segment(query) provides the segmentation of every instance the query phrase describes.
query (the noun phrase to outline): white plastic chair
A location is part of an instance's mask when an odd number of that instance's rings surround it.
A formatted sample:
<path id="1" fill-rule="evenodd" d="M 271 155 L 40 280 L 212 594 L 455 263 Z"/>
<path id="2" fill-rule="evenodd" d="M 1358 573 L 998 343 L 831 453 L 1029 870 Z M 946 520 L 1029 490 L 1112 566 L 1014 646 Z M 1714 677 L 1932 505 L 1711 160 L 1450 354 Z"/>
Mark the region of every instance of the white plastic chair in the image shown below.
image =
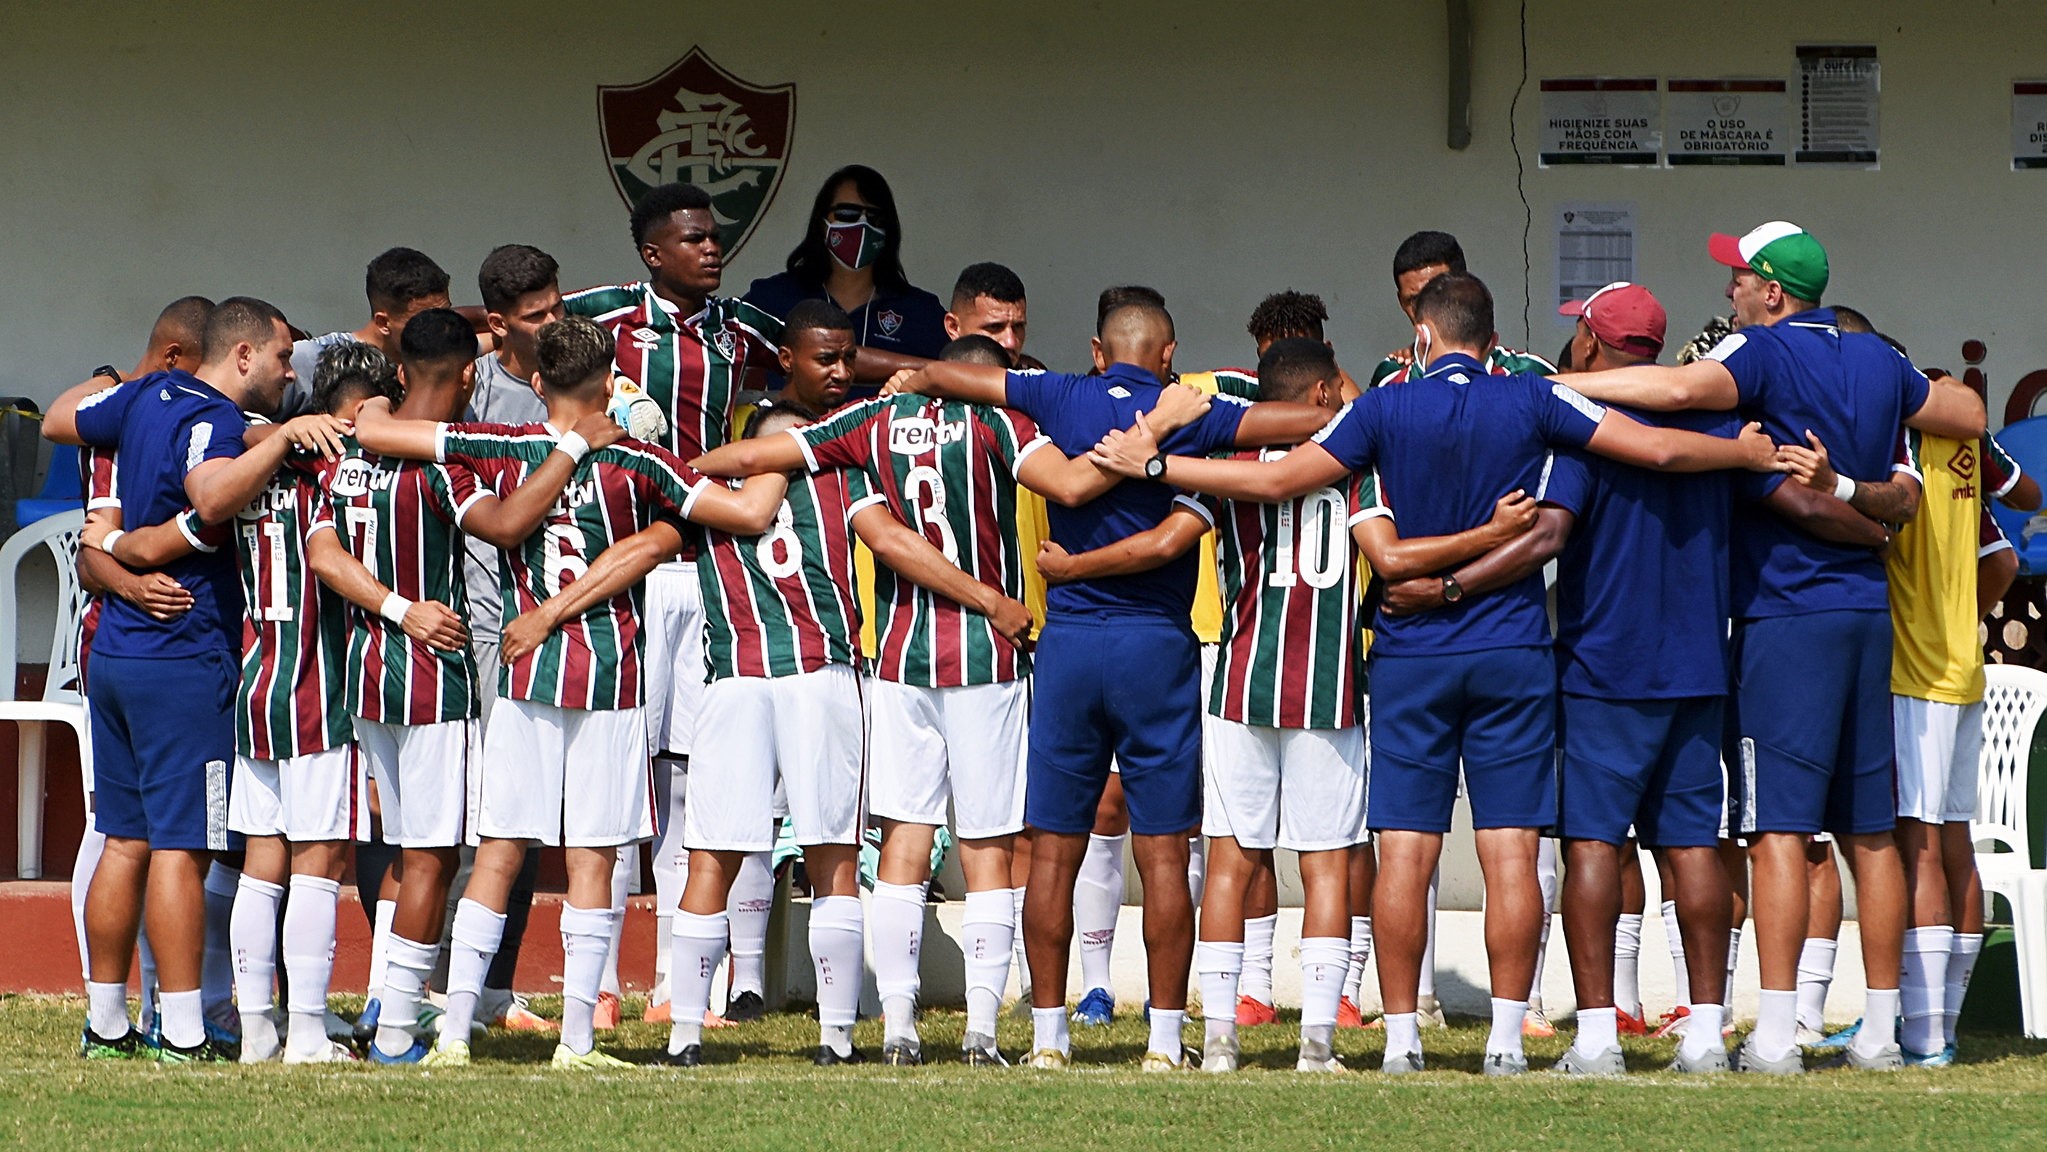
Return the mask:
<path id="1" fill-rule="evenodd" d="M 13 721 L 19 726 L 18 789 L 18 876 L 34 880 L 42 875 L 43 822 L 45 803 L 45 725 L 52 723 L 68 724 L 76 733 L 86 791 L 90 794 L 92 777 L 88 711 L 80 689 L 79 648 L 80 624 L 88 599 L 77 575 L 77 556 L 84 519 L 83 511 L 71 511 L 30 523 L 0 545 L 0 571 L 6 578 L 0 585 L 0 722 Z M 15 701 L 17 635 L 20 606 L 20 565 L 38 546 L 50 549 L 57 573 L 56 619 L 49 651 L 49 672 L 40 701 Z"/>
<path id="2" fill-rule="evenodd" d="M 1985 894 L 2003 895 L 2012 910 L 2021 993 L 2022 1025 L 2028 1038 L 2047 1037 L 2047 871 L 2036 866 L 2029 810 L 2029 763 L 2035 731 L 2047 709 L 2047 673 L 2017 666 L 1990 663 L 1987 667 L 1983 715 L 1984 742 L 1979 772 L 1979 803 L 1971 834 L 1976 846 L 1976 862 Z"/>

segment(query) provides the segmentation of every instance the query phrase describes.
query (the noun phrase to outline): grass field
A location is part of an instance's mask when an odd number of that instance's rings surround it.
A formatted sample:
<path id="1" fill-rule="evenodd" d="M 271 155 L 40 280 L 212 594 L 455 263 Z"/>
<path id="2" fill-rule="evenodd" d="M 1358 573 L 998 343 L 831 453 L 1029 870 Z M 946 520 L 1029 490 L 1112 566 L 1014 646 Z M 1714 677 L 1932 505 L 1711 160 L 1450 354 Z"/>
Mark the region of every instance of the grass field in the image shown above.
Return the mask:
<path id="1" fill-rule="evenodd" d="M 1425 1034 L 1432 1072 L 1396 1082 L 1371 1072 L 1309 1077 L 1291 1072 L 1295 1031 L 1288 1022 L 1244 1031 L 1245 1071 L 1233 1077 L 1141 1076 L 1134 1069 L 1147 1035 L 1134 1013 L 1107 1030 L 1076 1031 L 1076 1069 L 1063 1074 L 959 1067 L 812 1069 L 806 1061 L 816 1033 L 810 1018 L 789 1014 L 708 1035 L 709 1067 L 568 1078 L 545 1067 L 552 1038 L 496 1033 L 478 1042 L 473 1069 L 430 1073 L 408 1068 L 178 1067 L 77 1060 L 82 1000 L 0 996 L 0 1144 L 56 1149 L 534 1148 L 737 1150 L 1083 1148 L 1203 1150 L 1360 1148 L 1505 1149 L 1782 1149 L 2037 1148 L 2047 1132 L 2047 1044 L 2000 1037 L 1965 1038 L 1961 1065 L 1887 1075 L 1823 1074 L 1787 1082 L 1723 1076 L 1706 1082 L 1657 1073 L 1597 1084 L 1533 1075 L 1504 1083 L 1476 1077 L 1485 1031 L 1475 1024 Z M 626 1059 L 649 1059 L 665 1041 L 665 1028 L 631 1023 L 600 1042 Z M 932 1011 L 923 1026 L 927 1057 L 944 1058 L 957 1048 L 962 1016 Z M 1340 1032 L 1338 1050 L 1355 1068 L 1377 1068 L 1377 1032 Z M 1660 1069 L 1674 1050 L 1670 1042 L 1647 1040 L 1628 1044 L 1633 1069 Z M 1005 1016 L 1000 1040 L 1009 1055 L 1028 1042 L 1028 1023 Z M 1544 1067 L 1568 1042 L 1565 1036 L 1530 1044 L 1534 1064 Z M 856 1038 L 872 1054 L 879 1049 L 879 1024 L 863 1021 Z"/>

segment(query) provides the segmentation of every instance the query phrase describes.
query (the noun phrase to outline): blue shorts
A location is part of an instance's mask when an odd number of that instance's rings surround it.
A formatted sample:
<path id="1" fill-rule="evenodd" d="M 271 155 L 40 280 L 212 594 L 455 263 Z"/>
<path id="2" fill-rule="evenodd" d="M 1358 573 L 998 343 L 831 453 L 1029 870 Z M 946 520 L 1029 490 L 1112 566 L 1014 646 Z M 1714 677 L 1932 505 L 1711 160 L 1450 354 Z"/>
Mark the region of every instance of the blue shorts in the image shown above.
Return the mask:
<path id="1" fill-rule="evenodd" d="M 95 655 L 88 700 L 91 719 L 96 827 L 108 837 L 146 840 L 152 849 L 227 851 L 230 847 L 227 822 L 229 781 L 235 754 L 235 699 L 240 675 L 234 658 L 223 651 L 174 660 Z"/>
<path id="2" fill-rule="evenodd" d="M 1560 771 L 1558 832 L 1561 837 L 1622 844 L 1633 825 L 1640 843 L 1649 848 L 1712 847 L 1718 843 L 1725 788 L 1720 758 L 1724 697 L 1614 700 L 1562 694 L 1558 731 L 1563 752 Z"/>
<path id="3" fill-rule="evenodd" d="M 1201 709 L 1198 643 L 1185 622 L 1137 617 L 1099 618 L 1056 617 L 1043 628 L 1036 650 L 1027 772 L 1025 824 L 1056 834 L 1085 834 L 1092 829 L 1113 756 L 1119 767 L 1133 833 L 1144 835 L 1190 833 L 1199 827 L 1201 815 Z"/>
<path id="4" fill-rule="evenodd" d="M 1737 835 L 1769 832 L 1859 834 L 1885 833 L 1894 829 L 1896 809 L 1894 741 L 1889 694 L 1892 657 L 1892 624 L 1886 611 L 1837 610 L 1738 622 L 1733 633 L 1738 741 L 1729 765 L 1734 803 L 1731 831 Z"/>
<path id="5" fill-rule="evenodd" d="M 1370 830 L 1405 830 L 1440 833 L 1449 831 L 1461 764 L 1475 828 L 1548 828 L 1556 816 L 1555 757 L 1556 667 L 1549 649 L 1529 646 L 1430 656 L 1371 656 L 1373 689 L 1366 819 Z"/>

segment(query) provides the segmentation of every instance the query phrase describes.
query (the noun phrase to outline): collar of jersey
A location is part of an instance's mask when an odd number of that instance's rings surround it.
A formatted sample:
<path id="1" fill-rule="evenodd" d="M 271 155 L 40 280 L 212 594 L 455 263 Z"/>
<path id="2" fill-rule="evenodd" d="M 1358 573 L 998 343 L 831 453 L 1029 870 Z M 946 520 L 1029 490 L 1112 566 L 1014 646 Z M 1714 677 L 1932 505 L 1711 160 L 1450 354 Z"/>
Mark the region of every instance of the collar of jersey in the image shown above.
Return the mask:
<path id="1" fill-rule="evenodd" d="M 1838 322 L 1836 314 L 1831 307 L 1823 306 L 1792 315 L 1779 322 L 1785 326 L 1826 331 L 1838 334 Z"/>
<path id="2" fill-rule="evenodd" d="M 1138 383 L 1157 388 L 1161 386 L 1156 376 L 1144 369 L 1134 365 L 1118 362 L 1110 365 L 1101 375 L 1101 379 L 1106 380 L 1112 379 Z"/>
<path id="3" fill-rule="evenodd" d="M 1481 361 L 1464 352 L 1449 352 L 1438 358 L 1423 374 L 1426 379 L 1436 377 L 1458 368 L 1462 368 L 1475 375 L 1483 376 L 1487 374 Z"/>
<path id="4" fill-rule="evenodd" d="M 679 310 L 657 294 L 652 283 L 648 281 L 645 285 L 646 311 L 647 325 L 658 331 L 668 331 L 680 328 L 697 331 L 710 312 L 715 298 L 707 296 L 704 306 L 695 313 L 685 318 L 680 317 Z"/>

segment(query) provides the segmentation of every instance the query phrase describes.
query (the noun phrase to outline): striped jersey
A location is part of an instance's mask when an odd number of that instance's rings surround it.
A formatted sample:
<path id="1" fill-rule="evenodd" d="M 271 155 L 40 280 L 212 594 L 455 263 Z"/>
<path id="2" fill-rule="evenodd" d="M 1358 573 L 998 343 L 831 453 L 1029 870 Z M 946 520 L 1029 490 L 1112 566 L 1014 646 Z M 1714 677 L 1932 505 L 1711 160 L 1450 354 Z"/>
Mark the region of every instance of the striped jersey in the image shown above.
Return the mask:
<path id="1" fill-rule="evenodd" d="M 898 395 L 853 404 L 818 422 L 787 431 L 801 447 L 810 470 L 847 469 L 861 471 L 872 494 L 863 503 L 882 502 L 966 574 L 1016 600 L 1023 594 L 1023 564 L 1018 539 L 1016 470 L 1024 458 L 1049 443 L 1026 416 L 1005 410 L 947 400 Z M 873 670 L 882 679 L 935 688 L 1013 681 L 1029 672 L 1028 656 L 994 630 L 987 617 L 875 566 L 875 603 L 881 618 Z"/>
<path id="2" fill-rule="evenodd" d="M 1278 504 L 1181 498 L 1216 524 L 1216 560 L 1223 606 L 1221 648 L 1210 692 L 1209 712 L 1226 720 L 1269 728 L 1342 728 L 1357 724 L 1363 649 L 1356 615 L 1362 588 L 1350 530 L 1363 519 L 1387 513 L 1378 503 L 1375 479 L 1365 474 L 1351 476 L 1342 487 L 1325 487 Z M 1285 455 L 1284 449 L 1230 453 L 1224 459 L 1273 459 Z"/>
<path id="3" fill-rule="evenodd" d="M 311 466 L 293 462 L 280 469 L 256 499 L 238 513 L 234 525 L 239 546 L 246 617 L 236 715 L 238 752 L 253 759 L 281 760 L 346 745 L 355 738 L 346 704 L 346 663 L 350 629 L 347 600 L 323 587 L 308 562 L 307 539 L 320 509 L 321 483 Z"/>
<path id="4" fill-rule="evenodd" d="M 698 495 L 710 482 L 659 446 L 628 438 L 587 455 L 540 526 L 517 550 L 498 552 L 503 625 L 556 595 L 582 575 L 597 555 L 661 517 L 685 516 Z M 586 711 L 638 708 L 644 700 L 642 608 L 643 584 L 637 583 L 552 631 L 538 648 L 499 670 L 498 695 Z M 468 423 L 442 425 L 438 458 L 462 466 L 452 474 L 459 491 L 470 480 L 502 498 L 509 495 L 553 453 L 560 434 L 546 422 L 513 425 Z"/>
<path id="5" fill-rule="evenodd" d="M 436 600 L 466 619 L 468 613 L 463 576 L 464 548 L 458 521 L 467 504 L 458 504 L 449 465 L 398 459 L 367 453 L 349 436 L 345 455 L 323 467 L 325 492 L 314 528 L 334 527 L 347 550 L 387 587 L 410 601 Z M 348 660 L 347 709 L 358 719 L 393 724 L 421 725 L 475 717 L 478 712 L 475 669 L 468 645 L 444 652 L 415 640 L 374 612 L 352 606 Z M 469 504 L 486 494 L 471 482 L 464 486 Z"/>
<path id="6" fill-rule="evenodd" d="M 853 578 L 850 521 L 855 503 L 868 503 L 869 491 L 861 471 L 830 471 L 792 481 L 768 533 L 740 538 L 714 529 L 705 529 L 706 545 L 697 566 L 705 619 L 707 679 L 714 680 L 734 677 L 773 678 L 814 671 L 831 664 L 853 664 L 858 653 L 859 621 Z"/>
<path id="7" fill-rule="evenodd" d="M 1495 345 L 1484 358 L 1484 366 L 1490 375 L 1551 375 L 1557 372 L 1555 365 L 1538 356 L 1501 347 Z M 1388 356 L 1375 367 L 1366 386 L 1371 387 L 1405 381 L 1413 375 L 1411 364 Z"/>
<path id="8" fill-rule="evenodd" d="M 122 503 L 118 493 L 118 473 L 115 449 L 85 446 L 78 451 L 78 469 L 87 512 L 102 510 L 121 511 Z M 189 507 L 179 513 L 175 521 L 182 535 L 195 551 L 214 552 L 230 539 L 229 525 L 208 525 Z M 85 667 L 89 660 L 92 639 L 97 630 L 102 610 L 102 597 L 93 594 L 81 616 L 79 654 L 82 692 Z"/>

